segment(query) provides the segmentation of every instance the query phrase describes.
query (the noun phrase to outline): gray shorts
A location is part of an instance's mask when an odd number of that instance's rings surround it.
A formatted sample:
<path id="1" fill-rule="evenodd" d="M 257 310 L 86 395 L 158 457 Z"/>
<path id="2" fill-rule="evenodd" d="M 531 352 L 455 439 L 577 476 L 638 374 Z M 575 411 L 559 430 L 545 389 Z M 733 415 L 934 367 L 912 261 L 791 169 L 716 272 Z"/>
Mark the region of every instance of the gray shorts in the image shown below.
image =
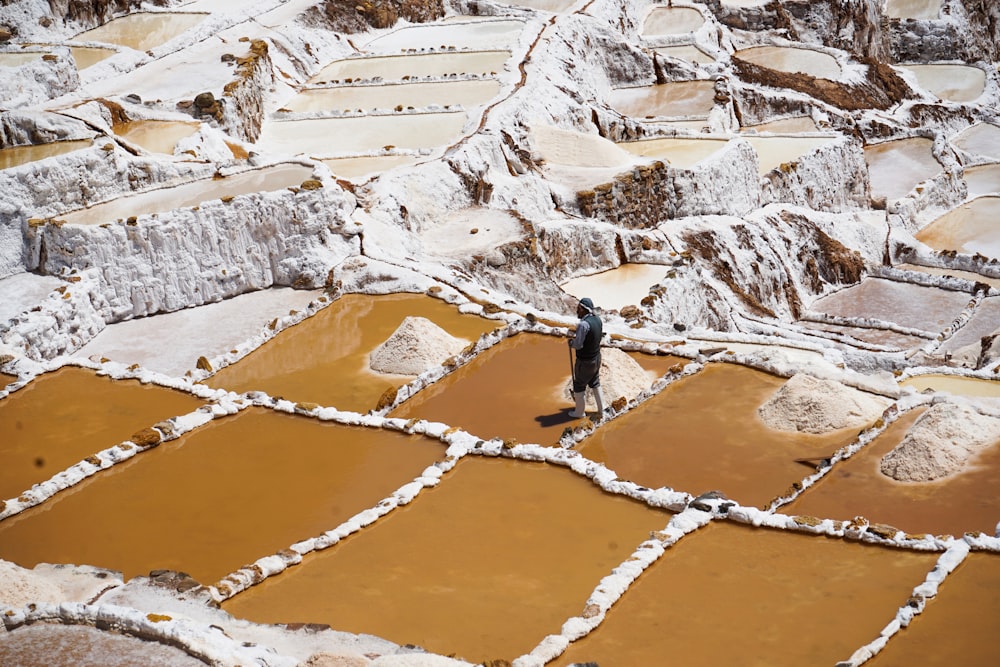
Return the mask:
<path id="1" fill-rule="evenodd" d="M 595 359 L 583 359 L 577 358 L 574 365 L 574 372 L 573 391 L 577 393 L 584 391 L 587 386 L 594 388 L 600 387 L 600 379 L 599 375 L 601 363 L 601 358 L 599 354 Z"/>

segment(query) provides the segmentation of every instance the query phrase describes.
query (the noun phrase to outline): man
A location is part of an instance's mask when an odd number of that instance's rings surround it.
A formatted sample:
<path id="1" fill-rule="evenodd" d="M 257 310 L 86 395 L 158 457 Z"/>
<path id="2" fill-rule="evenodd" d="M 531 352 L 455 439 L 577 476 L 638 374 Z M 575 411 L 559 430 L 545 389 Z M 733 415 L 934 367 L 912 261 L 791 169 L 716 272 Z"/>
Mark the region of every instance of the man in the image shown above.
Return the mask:
<path id="1" fill-rule="evenodd" d="M 596 313 L 592 300 L 585 297 L 580 300 L 577 306 L 577 315 L 580 319 L 574 337 L 570 339 L 569 346 L 577 351 L 575 364 L 573 366 L 573 379 L 572 386 L 575 408 L 569 415 L 576 418 L 585 416 L 586 387 L 591 387 L 598 413 L 598 419 L 603 418 L 604 410 L 603 398 L 600 387 L 601 348 L 600 346 L 603 326 L 600 318 Z"/>

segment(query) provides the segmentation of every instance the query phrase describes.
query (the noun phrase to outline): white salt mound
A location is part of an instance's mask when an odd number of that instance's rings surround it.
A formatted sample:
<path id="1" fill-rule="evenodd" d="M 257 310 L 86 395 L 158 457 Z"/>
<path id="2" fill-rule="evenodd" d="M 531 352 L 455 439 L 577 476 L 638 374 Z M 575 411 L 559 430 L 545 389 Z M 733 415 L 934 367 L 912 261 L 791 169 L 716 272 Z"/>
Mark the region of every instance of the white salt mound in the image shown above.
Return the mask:
<path id="1" fill-rule="evenodd" d="M 469 343 L 465 340 L 453 336 L 426 318 L 407 316 L 394 333 L 385 341 L 371 352 L 369 358 L 370 368 L 376 372 L 399 375 L 418 375 L 429 369 L 440 365 L 446 360 L 462 351 Z"/>
<path id="2" fill-rule="evenodd" d="M 854 389 L 833 380 L 819 379 L 804 373 L 794 375 L 786 382 L 763 404 L 759 407 L 757 413 L 766 426 L 775 430 L 805 432 L 815 434 L 820 434 L 848 427 L 864 427 L 877 420 L 890 402 L 886 399 Z"/>
<path id="3" fill-rule="evenodd" d="M 654 374 L 643 369 L 641 365 L 625 352 L 616 348 L 603 348 L 601 354 L 602 360 L 600 374 L 600 380 L 605 407 L 610 407 L 612 402 L 621 396 L 629 400 L 635 399 L 641 392 L 650 388 Z M 593 400 L 592 393 L 588 390 L 586 394 L 586 408 L 591 409 L 596 409 L 596 405 Z M 570 379 L 565 386 L 564 395 L 572 402 L 572 380 Z"/>
<path id="4" fill-rule="evenodd" d="M 60 588 L 31 570 L 22 568 L 11 562 L 0 560 L 0 607 L 21 608 L 32 602 L 37 603 L 45 602 L 52 603 L 62 602 L 62 592 Z"/>
<path id="5" fill-rule="evenodd" d="M 982 415 L 967 406 L 950 403 L 940 403 L 931 407 L 915 422 L 901 442 L 881 460 L 880 469 L 882 473 L 898 481 L 911 482 L 923 482 L 935 480 L 961 471 L 973 456 L 988 446 L 1000 443 L 1000 419 Z"/>

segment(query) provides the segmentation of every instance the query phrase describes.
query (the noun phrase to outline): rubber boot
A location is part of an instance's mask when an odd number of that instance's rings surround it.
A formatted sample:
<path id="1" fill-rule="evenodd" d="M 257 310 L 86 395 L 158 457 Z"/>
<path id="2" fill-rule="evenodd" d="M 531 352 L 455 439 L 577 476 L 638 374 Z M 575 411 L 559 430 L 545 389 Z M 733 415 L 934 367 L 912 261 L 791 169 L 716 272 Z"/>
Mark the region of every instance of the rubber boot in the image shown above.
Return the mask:
<path id="1" fill-rule="evenodd" d="M 575 400 L 575 409 L 569 413 L 571 417 L 577 418 L 585 416 L 585 400 L 586 390 L 579 392 L 573 392 L 574 402 Z"/>
<path id="2" fill-rule="evenodd" d="M 597 420 L 603 420 L 605 407 L 604 405 L 603 396 L 600 386 L 596 387 L 592 387 L 591 389 L 597 409 Z"/>

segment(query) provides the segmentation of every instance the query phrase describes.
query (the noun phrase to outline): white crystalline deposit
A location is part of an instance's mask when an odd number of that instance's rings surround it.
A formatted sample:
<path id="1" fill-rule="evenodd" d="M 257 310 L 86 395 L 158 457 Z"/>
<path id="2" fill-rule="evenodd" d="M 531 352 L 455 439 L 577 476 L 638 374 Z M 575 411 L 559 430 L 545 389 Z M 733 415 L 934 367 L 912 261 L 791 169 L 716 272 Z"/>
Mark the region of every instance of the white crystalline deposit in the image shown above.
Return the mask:
<path id="1" fill-rule="evenodd" d="M 53 583 L 49 579 L 30 570 L 22 568 L 13 563 L 0 559 L 0 607 L 20 608 L 30 603 L 47 602 L 56 603 L 62 600 L 62 592 L 59 586 Z"/>
<path id="2" fill-rule="evenodd" d="M 769 428 L 786 431 L 796 431 L 819 434 L 843 428 L 866 426 L 876 420 L 889 404 L 885 399 L 859 391 L 832 380 L 819 379 L 803 373 L 797 373 L 779 388 L 758 410 L 758 415 Z"/>
<path id="3" fill-rule="evenodd" d="M 915 422 L 900 444 L 883 458 L 880 467 L 882 473 L 898 481 L 911 482 L 923 482 L 935 480 L 961 471 L 975 454 L 988 447 L 997 444 L 1000 439 L 1000 419 L 982 415 L 969 406 L 955 403 L 940 403 L 933 406 Z"/>
<path id="4" fill-rule="evenodd" d="M 641 365 L 626 353 L 616 348 L 603 348 L 601 355 L 602 359 L 600 374 L 602 393 L 606 407 L 610 407 L 612 401 L 620 397 L 624 397 L 629 400 L 634 400 L 641 392 L 649 389 L 652 383 L 653 374 L 643 369 Z M 565 388 L 565 396 L 572 401 L 572 381 L 568 381 Z M 594 403 L 592 393 L 587 391 L 587 406 L 592 409 L 596 407 Z"/>
<path id="5" fill-rule="evenodd" d="M 446 359 L 459 353 L 468 345 L 468 341 L 452 336 L 446 331 L 426 318 L 413 316 L 407 316 L 393 334 L 370 354 L 370 368 L 377 372 L 401 375 L 418 375 L 434 367 L 442 364 Z"/>

